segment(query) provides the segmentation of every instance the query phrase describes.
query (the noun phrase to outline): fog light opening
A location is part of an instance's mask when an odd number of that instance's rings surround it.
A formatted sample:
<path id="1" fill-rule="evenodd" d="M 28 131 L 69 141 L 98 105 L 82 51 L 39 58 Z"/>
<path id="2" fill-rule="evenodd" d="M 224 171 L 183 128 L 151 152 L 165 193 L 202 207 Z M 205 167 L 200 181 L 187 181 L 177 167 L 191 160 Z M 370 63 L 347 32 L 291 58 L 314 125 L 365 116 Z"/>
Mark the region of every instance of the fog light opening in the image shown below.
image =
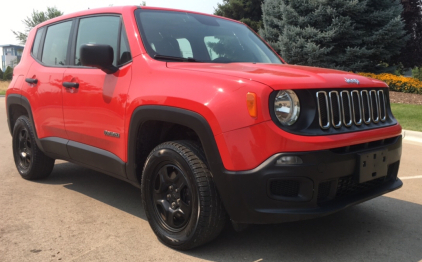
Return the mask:
<path id="1" fill-rule="evenodd" d="M 277 160 L 276 165 L 294 165 L 303 164 L 303 162 L 301 158 L 296 156 L 282 156 Z"/>

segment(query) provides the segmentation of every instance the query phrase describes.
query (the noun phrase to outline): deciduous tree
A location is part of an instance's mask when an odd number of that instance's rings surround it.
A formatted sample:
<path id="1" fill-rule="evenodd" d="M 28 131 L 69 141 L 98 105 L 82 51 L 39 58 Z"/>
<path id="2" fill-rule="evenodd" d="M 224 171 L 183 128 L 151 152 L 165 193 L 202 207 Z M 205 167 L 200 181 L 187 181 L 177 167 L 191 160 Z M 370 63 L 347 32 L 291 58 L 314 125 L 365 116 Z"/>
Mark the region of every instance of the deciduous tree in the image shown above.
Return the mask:
<path id="1" fill-rule="evenodd" d="M 44 11 L 39 11 L 33 10 L 32 14 L 24 19 L 22 22 L 23 22 L 25 26 L 25 30 L 24 32 L 16 31 L 11 30 L 15 35 L 16 38 L 23 46 L 26 42 L 27 37 L 30 30 L 37 25 L 47 20 L 63 15 L 63 12 L 59 11 L 56 7 L 47 7 L 47 11 L 43 12 Z"/>

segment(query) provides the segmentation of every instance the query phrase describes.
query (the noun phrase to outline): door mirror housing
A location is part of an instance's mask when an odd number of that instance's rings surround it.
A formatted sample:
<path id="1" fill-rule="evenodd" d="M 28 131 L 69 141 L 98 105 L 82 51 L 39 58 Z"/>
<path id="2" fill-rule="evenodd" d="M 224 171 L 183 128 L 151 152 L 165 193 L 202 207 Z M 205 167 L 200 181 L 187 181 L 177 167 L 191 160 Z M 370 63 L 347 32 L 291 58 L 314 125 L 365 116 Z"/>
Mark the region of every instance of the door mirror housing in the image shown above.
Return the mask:
<path id="1" fill-rule="evenodd" d="M 83 44 L 80 49 L 80 59 L 82 65 L 87 66 L 98 68 L 105 72 L 107 74 L 112 74 L 119 70 L 113 65 L 114 53 L 113 49 L 110 45 L 92 44 Z"/>

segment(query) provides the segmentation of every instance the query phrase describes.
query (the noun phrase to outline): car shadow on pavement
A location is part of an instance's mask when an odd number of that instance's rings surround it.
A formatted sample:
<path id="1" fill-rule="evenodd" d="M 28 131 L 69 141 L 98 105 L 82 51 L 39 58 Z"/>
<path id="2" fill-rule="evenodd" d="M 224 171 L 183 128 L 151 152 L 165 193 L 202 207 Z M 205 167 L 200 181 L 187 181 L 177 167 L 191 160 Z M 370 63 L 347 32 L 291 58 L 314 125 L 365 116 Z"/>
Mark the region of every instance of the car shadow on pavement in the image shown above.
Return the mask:
<path id="1" fill-rule="evenodd" d="M 237 233 L 232 230 L 225 230 L 217 240 L 186 253 L 199 258 L 214 261 L 221 261 L 223 256 L 225 261 L 372 261 L 422 261 L 422 205 L 383 196 L 328 216 L 315 219 L 274 225 L 254 225 L 242 233 Z"/>
<path id="2" fill-rule="evenodd" d="M 55 165 L 52 173 L 48 179 L 39 181 L 39 183 L 64 185 L 65 188 L 78 192 L 128 213 L 146 220 L 146 216 L 142 208 L 141 193 L 140 189 L 134 186 L 129 183 L 102 173 L 67 162 L 55 163 Z"/>
<path id="3" fill-rule="evenodd" d="M 214 261 L 420 261 L 422 257 L 422 206 L 417 204 L 383 196 L 331 215 L 315 219 L 274 225 L 253 225 L 241 233 L 235 232 L 229 224 L 217 239 L 193 250 L 182 252 L 185 254 L 197 258 Z M 49 184 L 62 184 L 65 188 L 73 190 L 138 217 L 146 219 L 142 206 L 140 190 L 126 182 L 89 169 L 65 162 L 56 164 L 50 178 L 39 182 Z"/>

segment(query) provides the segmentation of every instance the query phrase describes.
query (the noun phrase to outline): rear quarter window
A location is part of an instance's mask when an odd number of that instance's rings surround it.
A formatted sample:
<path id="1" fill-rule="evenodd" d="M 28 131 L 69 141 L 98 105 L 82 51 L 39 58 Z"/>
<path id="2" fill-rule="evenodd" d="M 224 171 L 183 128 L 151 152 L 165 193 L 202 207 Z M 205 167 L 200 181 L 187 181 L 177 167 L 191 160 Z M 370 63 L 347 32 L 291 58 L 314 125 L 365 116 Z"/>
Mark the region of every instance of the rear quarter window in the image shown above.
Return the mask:
<path id="1" fill-rule="evenodd" d="M 42 36 L 45 30 L 45 27 L 43 27 L 38 29 L 34 40 L 31 52 L 34 58 L 40 59 L 41 55 L 40 53 L 40 49 L 42 38 Z"/>

